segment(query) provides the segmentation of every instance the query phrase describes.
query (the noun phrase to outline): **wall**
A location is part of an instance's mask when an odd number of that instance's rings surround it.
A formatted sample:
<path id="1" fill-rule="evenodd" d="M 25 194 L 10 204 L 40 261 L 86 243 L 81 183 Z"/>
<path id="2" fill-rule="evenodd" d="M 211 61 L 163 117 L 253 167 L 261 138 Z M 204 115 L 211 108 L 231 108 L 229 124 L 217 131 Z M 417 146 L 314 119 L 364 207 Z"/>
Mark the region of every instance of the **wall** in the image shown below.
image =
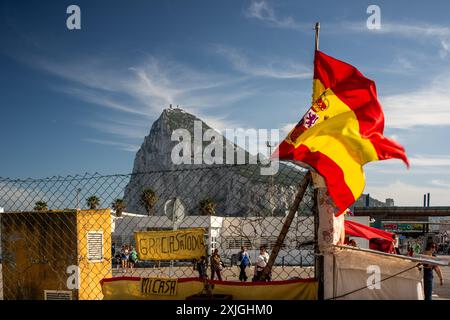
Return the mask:
<path id="1" fill-rule="evenodd" d="M 109 208 L 102 210 L 82 210 L 77 212 L 77 231 L 78 264 L 80 268 L 80 279 L 79 300 L 103 299 L 103 295 L 101 290 L 100 281 L 104 278 L 112 277 L 111 241 L 111 221 Z M 87 259 L 87 233 L 90 231 L 103 231 L 103 259 L 99 262 L 92 262 Z"/>
<path id="2" fill-rule="evenodd" d="M 2 269 L 3 273 L 4 299 L 30 299 L 39 300 L 44 299 L 44 290 L 67 290 L 67 266 L 76 264 L 76 222 L 75 211 L 58 212 L 34 212 L 4 213 L 2 219 L 2 238 L 3 258 Z M 77 297 L 77 291 L 72 289 L 72 296 Z"/>

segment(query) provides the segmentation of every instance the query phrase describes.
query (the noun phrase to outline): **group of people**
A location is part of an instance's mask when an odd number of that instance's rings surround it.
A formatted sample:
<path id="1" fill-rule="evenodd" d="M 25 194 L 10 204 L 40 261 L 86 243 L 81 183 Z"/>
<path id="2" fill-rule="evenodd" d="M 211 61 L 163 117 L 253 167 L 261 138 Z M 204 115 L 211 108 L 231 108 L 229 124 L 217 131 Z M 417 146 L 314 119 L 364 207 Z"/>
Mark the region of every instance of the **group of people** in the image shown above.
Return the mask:
<path id="1" fill-rule="evenodd" d="M 134 247 L 126 244 L 121 247 L 120 251 L 116 251 L 115 244 L 113 244 L 112 249 L 112 253 L 117 265 L 117 269 L 122 268 L 122 272 L 125 273 L 130 269 L 131 273 L 132 272 L 135 266 L 138 261 L 138 254 Z"/>
<path id="2" fill-rule="evenodd" d="M 263 279 L 263 272 L 265 268 L 269 261 L 269 255 L 265 247 L 261 245 L 260 252 L 255 262 L 254 274 L 252 280 L 253 281 L 262 281 L 269 280 L 270 282 L 271 273 L 267 279 Z M 248 280 L 246 269 L 252 266 L 251 259 L 250 261 L 250 256 L 245 246 L 242 246 L 238 256 L 238 265 L 240 269 L 239 278 L 240 281 L 245 282 Z"/>
<path id="3" fill-rule="evenodd" d="M 211 272 L 210 273 L 210 277 L 212 281 L 216 276 L 218 280 L 222 281 L 222 271 L 224 268 L 224 264 L 220 257 L 218 249 L 215 249 L 213 253 L 210 258 L 210 264 L 209 262 Z M 204 279 L 208 279 L 207 272 L 208 264 L 206 256 L 202 256 L 199 260 L 195 259 L 194 262 L 194 270 L 198 270 L 199 278 Z"/>
<path id="4" fill-rule="evenodd" d="M 271 281 L 271 274 L 268 275 L 267 279 L 263 279 L 263 271 L 269 261 L 269 255 L 265 247 L 261 245 L 259 254 L 256 259 L 255 264 L 254 273 L 252 281 Z M 219 254 L 219 250 L 215 249 L 209 260 L 210 270 L 210 279 L 213 280 L 217 277 L 218 281 L 223 281 L 222 272 L 224 268 L 224 264 Z M 248 279 L 246 269 L 251 267 L 252 265 L 249 254 L 245 246 L 242 246 L 238 256 L 238 265 L 240 270 L 239 277 L 239 281 L 246 282 Z M 199 259 L 194 260 L 194 271 L 196 269 L 201 279 L 208 279 L 207 272 L 208 266 L 207 257 L 203 256 Z"/>

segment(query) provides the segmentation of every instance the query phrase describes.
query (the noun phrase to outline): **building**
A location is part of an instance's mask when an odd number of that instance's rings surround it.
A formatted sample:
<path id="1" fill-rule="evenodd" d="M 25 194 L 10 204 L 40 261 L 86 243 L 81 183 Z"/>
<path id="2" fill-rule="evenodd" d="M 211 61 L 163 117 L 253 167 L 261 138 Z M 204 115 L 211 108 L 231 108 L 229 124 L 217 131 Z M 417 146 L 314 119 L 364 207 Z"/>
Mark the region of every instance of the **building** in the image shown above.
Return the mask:
<path id="1" fill-rule="evenodd" d="M 3 212 L 1 221 L 3 258 L 2 263 L 3 289 L 4 299 L 30 299 L 34 300 L 53 299 L 97 299 L 102 297 L 100 282 L 103 278 L 112 276 L 111 267 L 111 217 L 109 208 L 104 210 L 75 210 L 32 212 Z"/>
<path id="2" fill-rule="evenodd" d="M 364 216 L 369 217 L 374 221 L 373 226 L 387 231 L 393 232 L 399 235 L 399 247 L 402 253 L 406 252 L 408 245 L 413 246 L 418 252 L 423 250 L 428 240 L 431 239 L 445 248 L 449 248 L 449 243 L 448 234 L 450 234 L 450 207 L 398 207 L 356 207 L 353 212 L 355 216 Z"/>

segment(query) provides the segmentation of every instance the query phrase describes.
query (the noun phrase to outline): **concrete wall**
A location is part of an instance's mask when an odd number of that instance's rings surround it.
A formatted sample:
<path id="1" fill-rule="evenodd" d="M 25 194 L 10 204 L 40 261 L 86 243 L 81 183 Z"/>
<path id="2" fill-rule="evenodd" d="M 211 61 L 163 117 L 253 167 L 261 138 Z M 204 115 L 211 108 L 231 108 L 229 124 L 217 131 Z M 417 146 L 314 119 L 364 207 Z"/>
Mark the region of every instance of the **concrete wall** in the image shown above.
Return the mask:
<path id="1" fill-rule="evenodd" d="M 67 277 L 66 268 L 70 265 L 76 265 L 76 254 L 77 250 L 76 235 L 76 212 L 71 210 L 66 212 L 31 212 L 9 213 L 4 214 L 2 220 L 2 237 L 3 259 L 2 267 L 4 299 L 32 299 L 39 300 L 44 299 L 44 290 L 68 290 L 66 285 Z M 77 297 L 77 290 L 72 290 L 72 295 Z"/>
<path id="2" fill-rule="evenodd" d="M 4 299 L 27 299 L 40 300 L 44 299 L 44 290 L 72 291 L 72 299 L 102 299 L 100 280 L 112 276 L 111 267 L 111 229 L 110 210 L 99 210 L 78 211 L 72 210 L 62 211 L 5 213 L 1 221 L 3 254 L 2 271 L 2 278 Z M 90 262 L 87 258 L 87 235 L 88 231 L 103 231 L 103 260 L 98 262 Z M 79 289 L 68 290 L 67 282 L 70 275 L 66 269 L 70 266 L 79 266 Z"/>

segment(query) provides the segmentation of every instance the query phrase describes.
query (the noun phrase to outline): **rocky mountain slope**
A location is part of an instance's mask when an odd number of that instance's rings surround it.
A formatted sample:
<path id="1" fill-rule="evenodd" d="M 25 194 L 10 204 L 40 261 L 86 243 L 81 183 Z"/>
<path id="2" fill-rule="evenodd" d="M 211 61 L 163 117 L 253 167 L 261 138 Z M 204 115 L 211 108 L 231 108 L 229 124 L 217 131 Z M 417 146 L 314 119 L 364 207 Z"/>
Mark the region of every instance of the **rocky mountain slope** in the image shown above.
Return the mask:
<path id="1" fill-rule="evenodd" d="M 200 214 L 199 202 L 207 198 L 212 198 L 216 204 L 216 214 L 223 216 L 253 216 L 284 215 L 292 202 L 294 195 L 305 171 L 288 164 L 281 163 L 277 174 L 270 176 L 260 174 L 261 164 L 249 164 L 251 155 L 220 135 L 218 139 L 222 139 L 224 147 L 224 164 L 226 146 L 231 147 L 235 154 L 243 151 L 247 160 L 247 164 L 241 165 L 174 164 L 171 158 L 172 150 L 180 142 L 171 140 L 172 132 L 177 129 L 187 129 L 193 138 L 195 121 L 201 121 L 203 133 L 210 127 L 198 118 L 178 108 L 163 110 L 161 115 L 153 124 L 150 132 L 135 157 L 133 173 L 125 190 L 124 199 L 126 203 L 128 212 L 147 213 L 140 203 L 140 199 L 143 189 L 150 188 L 154 190 L 158 199 L 155 207 L 150 214 L 164 215 L 164 205 L 170 198 L 179 197 L 187 209 L 187 214 Z M 302 204 L 302 208 L 308 215 L 311 203 L 309 194 Z M 191 142 L 192 151 L 194 149 L 192 137 Z M 204 147 L 211 142 L 203 142 Z"/>

